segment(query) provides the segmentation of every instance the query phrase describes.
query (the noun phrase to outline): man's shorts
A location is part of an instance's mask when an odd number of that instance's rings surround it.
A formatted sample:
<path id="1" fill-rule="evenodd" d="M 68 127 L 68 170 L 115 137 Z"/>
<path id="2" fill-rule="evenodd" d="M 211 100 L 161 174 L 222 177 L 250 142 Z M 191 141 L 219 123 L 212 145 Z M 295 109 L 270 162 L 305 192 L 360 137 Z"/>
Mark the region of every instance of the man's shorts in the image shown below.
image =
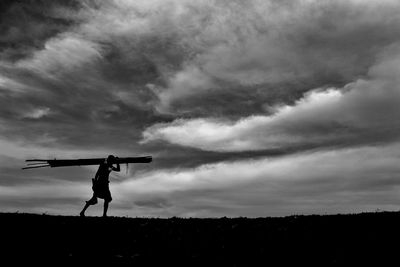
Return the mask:
<path id="1" fill-rule="evenodd" d="M 93 178 L 92 181 L 93 184 L 92 187 L 94 193 L 92 199 L 87 202 L 90 204 L 95 204 L 97 203 L 97 199 L 95 198 L 100 198 L 106 200 L 104 201 L 111 202 L 112 200 L 111 193 L 109 189 L 109 183 L 103 183 L 95 182 Z"/>

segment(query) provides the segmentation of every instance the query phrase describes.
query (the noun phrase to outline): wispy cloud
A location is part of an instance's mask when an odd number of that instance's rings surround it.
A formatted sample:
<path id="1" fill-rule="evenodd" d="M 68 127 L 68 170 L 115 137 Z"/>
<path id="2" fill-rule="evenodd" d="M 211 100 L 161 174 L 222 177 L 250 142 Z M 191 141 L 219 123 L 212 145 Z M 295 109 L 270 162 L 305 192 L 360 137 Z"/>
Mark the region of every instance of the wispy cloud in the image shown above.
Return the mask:
<path id="1" fill-rule="evenodd" d="M 40 73 L 41 74 L 48 75 L 52 73 L 59 73 L 65 71 L 72 71 L 76 68 L 88 62 L 94 61 L 97 58 L 101 57 L 99 45 L 84 39 L 70 35 L 60 36 L 47 40 L 44 49 L 34 52 L 30 58 L 21 60 L 16 63 L 16 67 L 21 68 L 26 68 Z"/>

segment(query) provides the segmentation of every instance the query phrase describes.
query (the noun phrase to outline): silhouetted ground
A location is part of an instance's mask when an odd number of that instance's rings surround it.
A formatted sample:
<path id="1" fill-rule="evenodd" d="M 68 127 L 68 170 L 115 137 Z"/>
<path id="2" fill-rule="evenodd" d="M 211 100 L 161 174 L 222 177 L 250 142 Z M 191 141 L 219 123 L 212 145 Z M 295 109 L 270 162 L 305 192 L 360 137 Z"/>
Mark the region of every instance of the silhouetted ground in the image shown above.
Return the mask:
<path id="1" fill-rule="evenodd" d="M 284 265 L 309 266 L 334 266 L 348 264 L 370 264 L 384 266 L 394 266 L 400 262 L 399 244 L 400 240 L 400 212 L 380 212 L 350 215 L 300 216 L 293 216 L 281 218 L 267 218 L 249 219 L 245 218 L 195 219 L 182 219 L 178 218 L 160 219 L 110 217 L 111 218 L 89 217 L 83 218 L 77 217 L 0 213 L 1 239 L 1 263 L 11 259 L 11 264 L 2 266 L 16 266 L 21 263 L 62 265 L 60 264 L 94 266 L 108 264 L 112 266 L 193 266 L 280 266 Z"/>

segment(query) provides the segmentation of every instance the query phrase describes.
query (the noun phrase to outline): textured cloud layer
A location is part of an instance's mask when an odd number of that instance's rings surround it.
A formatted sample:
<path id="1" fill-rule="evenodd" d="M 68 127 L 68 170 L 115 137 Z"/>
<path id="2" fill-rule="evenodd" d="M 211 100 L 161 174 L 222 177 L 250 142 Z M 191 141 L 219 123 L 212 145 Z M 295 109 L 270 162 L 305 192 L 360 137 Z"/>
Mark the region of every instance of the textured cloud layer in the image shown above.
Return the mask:
<path id="1" fill-rule="evenodd" d="M 273 114 L 247 117 L 240 120 L 232 122 L 216 119 L 207 119 L 199 118 L 187 120 L 177 120 L 171 123 L 157 124 L 147 129 L 144 133 L 144 143 L 156 140 L 165 140 L 171 143 L 214 151 L 235 151 L 258 150 L 289 147 L 307 144 L 311 147 L 339 145 L 352 146 L 373 143 L 393 142 L 397 140 L 400 128 L 399 122 L 400 90 L 400 55 L 398 47 L 392 47 L 383 52 L 377 63 L 371 67 L 366 77 L 348 84 L 341 88 L 322 88 L 311 91 L 292 105 L 272 107 Z"/>
<path id="2" fill-rule="evenodd" d="M 66 143 L 79 146 L 86 142 L 97 145 L 108 140 L 97 134 L 98 129 L 114 132 L 113 136 L 124 136 L 127 131 L 132 142 L 140 140 L 141 130 L 151 124 L 181 117 L 219 117 L 231 119 L 262 115 L 276 105 L 294 105 L 305 92 L 334 85 L 338 87 L 365 76 L 383 52 L 398 42 L 400 29 L 400 5 L 394 1 L 283 1 L 172 1 L 84 1 L 77 3 L 72 1 L 48 6 L 46 18 L 20 22 L 11 15 L 26 10 L 20 5 L 12 6 L 6 14 L 4 24 L 3 59 L 0 63 L 1 118 L 8 131 L 1 131 L 4 136 L 34 141 L 45 135 Z M 26 49 L 13 45 L 18 38 L 11 34 L 13 30 L 22 36 L 22 26 L 29 23 L 41 32 L 26 40 Z M 45 116 L 26 116 L 39 110 L 48 110 Z M 77 133 L 78 129 L 98 138 L 86 138 Z M 31 127 L 30 135 L 21 135 L 22 127 Z"/>
<path id="3" fill-rule="evenodd" d="M 297 211 L 320 211 L 339 200 L 338 195 L 348 197 L 347 206 L 355 209 L 393 203 L 395 189 L 383 184 L 394 185 L 389 178 L 397 175 L 394 152 L 387 147 L 398 142 L 400 41 L 400 2 L 387 0 L 383 1 L 338 0 L 334 1 L 189 0 L 37 1 L 4 1 L 0 3 L 0 141 L 1 202 L 7 207 L 40 210 L 40 204 L 54 211 L 57 204 L 71 210 L 83 201 L 77 196 L 90 190 L 90 179 L 94 169 L 41 170 L 21 173 L 17 171 L 26 157 L 78 157 L 115 155 L 126 156 L 152 154 L 155 160 L 151 165 L 137 165 L 121 178 L 129 179 L 114 188 L 122 197 L 114 202 L 120 212 L 173 215 L 183 214 L 208 215 L 261 214 L 265 207 L 274 214 Z M 330 202 L 319 202 L 323 197 L 313 197 L 313 192 L 295 183 L 279 184 L 277 192 L 271 189 L 278 180 L 286 181 L 294 173 L 304 173 L 308 188 L 317 188 L 322 181 L 340 184 L 343 177 L 355 177 L 354 183 L 336 187 L 335 196 L 327 192 Z M 355 186 L 364 187 L 362 180 L 366 170 L 383 180 L 381 189 L 368 185 L 372 197 L 360 200 L 346 193 Z M 326 166 L 318 157 L 332 163 L 327 171 L 307 172 L 316 165 Z M 366 161 L 369 165 L 357 164 L 372 145 L 377 148 Z M 355 167 L 346 173 L 339 172 L 347 164 L 339 158 L 347 156 Z M 283 175 L 272 184 L 263 179 L 281 171 Z M 305 205 L 293 204 L 299 194 Z M 312 201 L 325 204 L 308 207 Z M 66 191 L 56 197 L 65 184 Z M 352 148 L 351 153 L 339 149 Z M 378 160 L 382 156 L 389 164 Z"/>

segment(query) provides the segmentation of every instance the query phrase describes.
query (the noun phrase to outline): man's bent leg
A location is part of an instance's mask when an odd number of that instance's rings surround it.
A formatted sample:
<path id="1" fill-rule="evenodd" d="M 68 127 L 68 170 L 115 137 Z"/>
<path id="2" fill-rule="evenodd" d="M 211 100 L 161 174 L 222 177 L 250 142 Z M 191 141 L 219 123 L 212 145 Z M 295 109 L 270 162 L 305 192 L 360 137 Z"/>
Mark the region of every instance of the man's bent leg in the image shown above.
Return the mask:
<path id="1" fill-rule="evenodd" d="M 90 205 L 93 205 L 97 204 L 97 198 L 94 194 L 91 199 L 88 201 L 86 201 L 86 203 L 83 209 L 80 213 L 81 218 L 82 217 L 85 217 L 85 212 Z"/>

